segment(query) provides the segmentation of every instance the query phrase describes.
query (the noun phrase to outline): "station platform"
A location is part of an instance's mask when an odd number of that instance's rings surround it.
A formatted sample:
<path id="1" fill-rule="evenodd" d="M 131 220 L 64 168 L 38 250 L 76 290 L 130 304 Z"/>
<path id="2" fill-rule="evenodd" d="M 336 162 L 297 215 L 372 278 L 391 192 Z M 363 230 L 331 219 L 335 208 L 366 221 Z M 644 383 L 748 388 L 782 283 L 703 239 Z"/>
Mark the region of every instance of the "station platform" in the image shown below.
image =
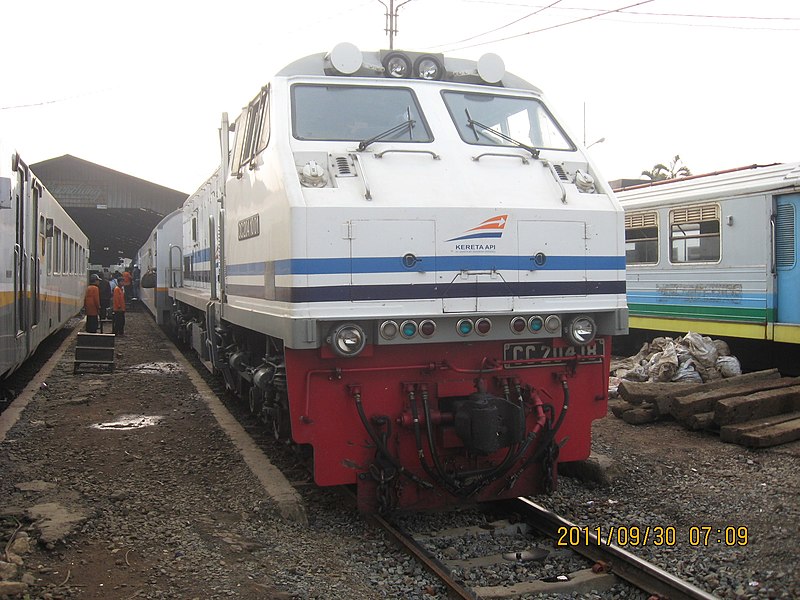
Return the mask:
<path id="1" fill-rule="evenodd" d="M 74 369 L 77 329 L 0 417 L 0 540 L 8 540 L 5 555 L 0 551 L 0 597 L 61 598 L 206 598 L 226 596 L 225 590 L 237 590 L 236 598 L 273 597 L 270 583 L 247 575 L 257 570 L 257 548 L 274 528 L 305 527 L 306 517 L 302 499 L 178 351 L 144 309 L 128 312 L 125 335 L 114 340 L 114 370 Z M 209 572 L 209 560 L 220 567 Z"/>

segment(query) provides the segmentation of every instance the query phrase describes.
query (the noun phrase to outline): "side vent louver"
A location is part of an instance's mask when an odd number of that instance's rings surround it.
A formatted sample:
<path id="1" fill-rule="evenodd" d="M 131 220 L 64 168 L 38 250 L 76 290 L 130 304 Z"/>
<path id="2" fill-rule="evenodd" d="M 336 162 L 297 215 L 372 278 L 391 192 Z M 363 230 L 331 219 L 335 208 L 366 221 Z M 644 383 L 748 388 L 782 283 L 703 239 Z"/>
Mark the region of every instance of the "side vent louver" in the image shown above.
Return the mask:
<path id="1" fill-rule="evenodd" d="M 554 168 L 560 179 L 563 181 L 569 182 L 570 181 L 568 176 L 565 171 L 563 165 L 557 164 L 553 164 Z"/>
<path id="2" fill-rule="evenodd" d="M 334 171 L 337 177 L 355 177 L 355 172 L 348 156 L 332 156 L 331 159 Z"/>
<path id="3" fill-rule="evenodd" d="M 789 269 L 795 266 L 796 259 L 795 238 L 796 240 L 794 206 L 789 204 L 777 206 L 776 223 L 776 267 Z"/>

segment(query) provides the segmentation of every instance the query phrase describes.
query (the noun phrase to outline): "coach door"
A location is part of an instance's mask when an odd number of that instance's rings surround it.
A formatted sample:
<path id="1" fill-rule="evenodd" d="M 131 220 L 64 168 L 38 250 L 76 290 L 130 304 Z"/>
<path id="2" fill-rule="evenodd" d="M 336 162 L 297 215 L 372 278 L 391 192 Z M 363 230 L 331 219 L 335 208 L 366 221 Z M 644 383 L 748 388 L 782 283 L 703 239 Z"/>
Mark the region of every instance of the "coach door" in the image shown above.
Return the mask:
<path id="1" fill-rule="evenodd" d="M 800 216 L 800 194 L 794 194 L 777 197 L 776 203 L 775 238 L 775 262 L 777 274 L 777 308 L 776 323 L 800 324 L 800 266 L 798 262 L 798 237 L 800 230 L 797 223 Z"/>
<path id="2" fill-rule="evenodd" d="M 27 217 L 26 204 L 28 197 L 29 174 L 27 168 L 17 157 L 14 163 L 14 169 L 17 174 L 15 217 L 16 221 L 14 253 L 14 319 L 16 332 L 18 357 L 22 358 L 27 357 L 30 346 L 28 323 L 29 319 L 28 284 L 28 271 L 27 267 L 28 255 L 26 240 Z"/>

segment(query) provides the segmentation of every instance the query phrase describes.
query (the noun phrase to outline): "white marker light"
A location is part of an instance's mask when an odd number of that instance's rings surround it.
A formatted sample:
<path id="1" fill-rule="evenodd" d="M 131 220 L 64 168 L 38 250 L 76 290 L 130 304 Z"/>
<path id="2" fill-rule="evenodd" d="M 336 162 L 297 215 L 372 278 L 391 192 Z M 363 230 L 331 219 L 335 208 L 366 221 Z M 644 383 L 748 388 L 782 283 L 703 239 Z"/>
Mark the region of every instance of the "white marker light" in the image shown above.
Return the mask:
<path id="1" fill-rule="evenodd" d="M 350 75 L 358 71 L 362 65 L 362 53 L 354 44 L 347 42 L 343 42 L 336 45 L 330 53 L 330 57 L 331 65 L 340 73 L 346 75 Z"/>
<path id="2" fill-rule="evenodd" d="M 505 67 L 504 62 L 501 57 L 493 53 L 487 53 L 480 58 L 477 63 L 477 71 L 482 80 L 488 83 L 497 83 L 502 79 L 505 74 Z"/>

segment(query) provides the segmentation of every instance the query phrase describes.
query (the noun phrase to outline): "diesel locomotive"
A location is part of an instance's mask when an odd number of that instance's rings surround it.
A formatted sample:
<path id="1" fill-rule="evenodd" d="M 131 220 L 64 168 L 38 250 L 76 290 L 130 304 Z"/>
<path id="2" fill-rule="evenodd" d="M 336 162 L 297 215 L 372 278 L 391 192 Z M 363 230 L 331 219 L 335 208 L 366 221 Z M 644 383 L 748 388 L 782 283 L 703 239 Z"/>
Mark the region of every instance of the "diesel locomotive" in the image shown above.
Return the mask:
<path id="1" fill-rule="evenodd" d="M 507 72 L 501 59 L 492 53 L 475 62 L 436 54 L 398 51 L 363 52 L 347 43 L 332 50 L 302 58 L 281 69 L 230 123 L 224 114 L 220 129 L 221 165 L 181 208 L 180 226 L 162 228 L 152 267 L 159 272 L 175 330 L 279 438 L 307 450 L 318 486 L 353 485 L 362 511 L 420 510 L 541 493 L 556 485 L 557 462 L 585 459 L 589 454 L 592 421 L 606 414 L 611 336 L 627 332 L 624 212 L 581 144 L 570 135 L 537 87 Z"/>

